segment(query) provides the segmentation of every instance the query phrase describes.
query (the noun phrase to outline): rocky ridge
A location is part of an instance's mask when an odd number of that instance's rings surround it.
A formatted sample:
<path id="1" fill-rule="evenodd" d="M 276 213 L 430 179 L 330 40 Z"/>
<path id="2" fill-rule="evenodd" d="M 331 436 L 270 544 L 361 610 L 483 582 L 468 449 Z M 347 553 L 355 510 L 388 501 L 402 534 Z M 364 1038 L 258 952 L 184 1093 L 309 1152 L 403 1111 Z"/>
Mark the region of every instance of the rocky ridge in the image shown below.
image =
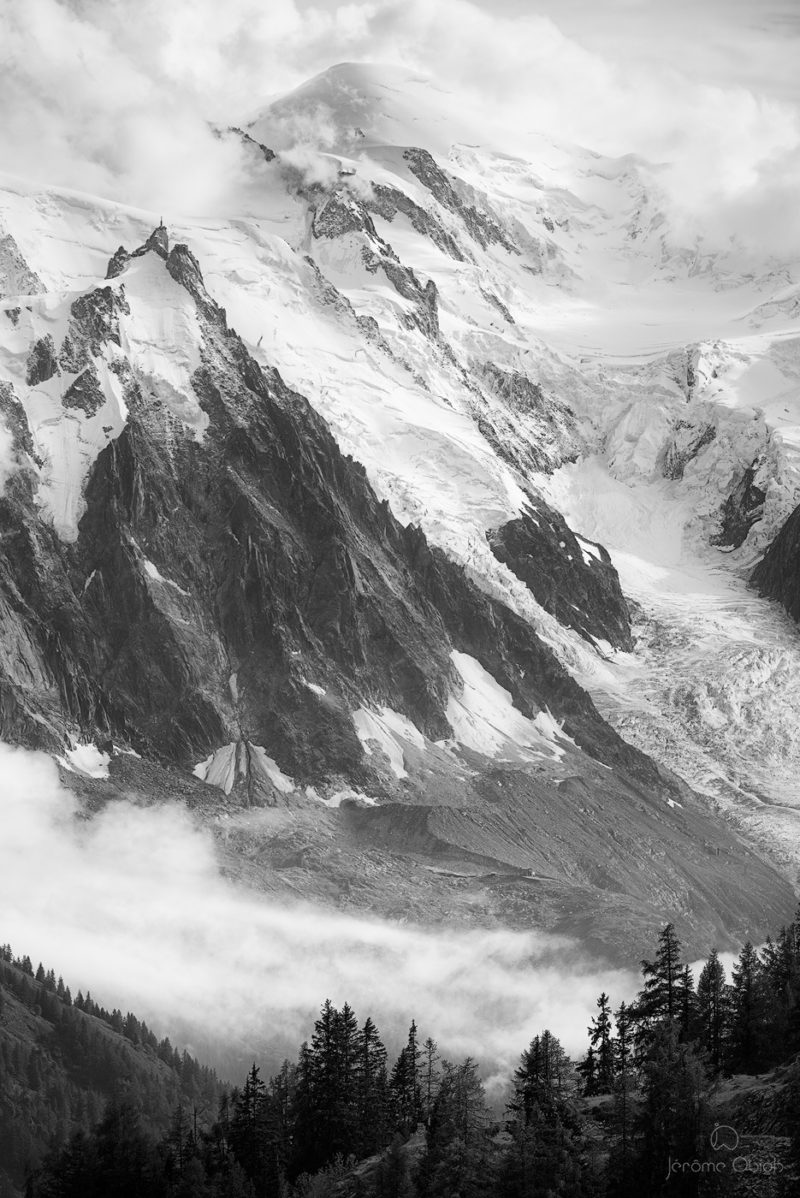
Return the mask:
<path id="1" fill-rule="evenodd" d="M 428 901 L 455 918 L 474 919 L 476 900 L 489 918 L 581 929 L 609 951 L 632 934 L 645 938 L 666 902 L 675 906 L 686 936 L 698 943 L 777 916 L 789 889 L 732 834 L 718 830 L 686 788 L 620 739 L 526 620 L 483 590 L 417 527 L 403 526 L 376 496 L 361 465 L 341 453 L 324 420 L 278 374 L 257 364 L 207 289 L 196 257 L 159 228 L 138 251 L 115 253 L 105 283 L 64 302 L 63 336 L 45 356 L 32 321 L 25 379 L 5 389 L 6 420 L 14 430 L 14 463 L 0 507 L 4 550 L 0 583 L 4 646 L 0 699 L 3 738 L 56 753 L 69 766 L 77 744 L 93 743 L 106 768 L 69 774 L 69 782 L 96 804 L 132 788 L 145 796 L 177 790 L 211 816 L 226 794 L 239 808 L 291 809 L 290 833 L 267 822 L 249 836 L 267 872 L 282 861 L 276 882 L 324 898 L 343 873 L 351 901 L 390 913 Z M 603 549 L 577 540 L 561 519 L 542 510 L 538 532 L 532 516 L 496 532 L 494 547 L 533 591 L 551 574 L 564 597 L 571 586 L 583 615 L 563 617 L 584 635 L 625 642 L 625 604 Z M 124 414 L 121 427 L 109 422 L 72 503 L 75 527 L 53 525 L 45 455 L 37 447 L 34 396 L 61 392 L 62 422 L 100 422 L 112 400 Z M 166 387 L 137 360 L 135 333 L 142 301 L 155 288 L 199 335 L 187 386 L 176 377 Z M 557 540 L 569 573 L 559 582 L 547 557 Z M 598 834 L 617 846 L 602 866 L 595 847 Z M 650 858 L 643 889 L 632 866 L 644 850 Z M 88 380 L 102 380 L 102 405 Z M 95 398 L 76 407 L 75 391 Z"/>

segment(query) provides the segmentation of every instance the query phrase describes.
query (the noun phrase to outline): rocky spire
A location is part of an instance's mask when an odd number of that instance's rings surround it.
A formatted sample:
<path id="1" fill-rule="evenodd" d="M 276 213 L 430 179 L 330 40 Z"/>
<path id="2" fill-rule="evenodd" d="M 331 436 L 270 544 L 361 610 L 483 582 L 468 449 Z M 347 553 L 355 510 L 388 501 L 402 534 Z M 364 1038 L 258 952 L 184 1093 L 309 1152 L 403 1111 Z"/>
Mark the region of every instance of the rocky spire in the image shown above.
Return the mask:
<path id="1" fill-rule="evenodd" d="M 160 222 L 147 240 L 144 247 L 145 251 L 152 250 L 159 254 L 162 257 L 166 259 L 169 252 L 169 239 L 167 229 L 163 222 L 163 218 L 160 218 Z"/>

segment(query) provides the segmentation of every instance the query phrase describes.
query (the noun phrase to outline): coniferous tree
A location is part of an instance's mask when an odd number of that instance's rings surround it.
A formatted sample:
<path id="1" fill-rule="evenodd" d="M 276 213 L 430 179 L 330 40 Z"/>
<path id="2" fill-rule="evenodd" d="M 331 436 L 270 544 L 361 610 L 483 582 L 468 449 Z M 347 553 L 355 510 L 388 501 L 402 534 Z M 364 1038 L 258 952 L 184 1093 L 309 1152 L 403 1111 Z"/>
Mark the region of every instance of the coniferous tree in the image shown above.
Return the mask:
<path id="1" fill-rule="evenodd" d="M 744 946 L 733 970 L 733 980 L 730 997 L 730 1014 L 727 1053 L 727 1066 L 731 1072 L 757 1073 L 766 1068 L 767 1013 L 768 1009 L 766 986 L 763 967 L 752 944 L 748 941 Z"/>
<path id="2" fill-rule="evenodd" d="M 587 1051 L 586 1057 L 576 1065 L 576 1070 L 582 1079 L 583 1094 L 587 1097 L 595 1096 L 600 1092 L 598 1087 L 597 1074 L 597 1062 L 594 1048 L 590 1046 Z"/>
<path id="3" fill-rule="evenodd" d="M 534 1039 L 522 1056 L 514 1077 L 514 1094 L 508 1105 L 509 1118 L 506 1126 L 512 1140 L 501 1164 L 501 1192 L 504 1198 L 526 1198 L 530 1195 L 561 1193 L 579 1198 L 584 1194 L 587 1179 L 583 1163 L 581 1124 L 571 1098 L 570 1064 L 557 1038 L 546 1031 Z"/>
<path id="4" fill-rule="evenodd" d="M 679 974 L 677 986 L 679 1037 L 683 1042 L 690 1042 L 696 1039 L 698 1029 L 697 1020 L 697 1006 L 693 976 L 689 965 L 685 964 Z"/>
<path id="5" fill-rule="evenodd" d="M 421 1082 L 422 1112 L 426 1125 L 429 1121 L 438 1089 L 440 1077 L 440 1072 L 437 1066 L 440 1059 L 438 1053 L 438 1046 L 432 1038 L 428 1037 L 424 1043 L 422 1053 Z"/>
<path id="6" fill-rule="evenodd" d="M 248 1074 L 243 1088 L 234 1098 L 228 1134 L 231 1147 L 236 1159 L 252 1183 L 258 1196 L 265 1193 L 269 1171 L 269 1153 L 266 1085 L 260 1077 L 258 1068 L 254 1063 Z"/>
<path id="7" fill-rule="evenodd" d="M 697 1023 L 698 1041 L 701 1047 L 707 1054 L 711 1073 L 717 1075 L 723 1066 L 729 999 L 724 969 L 720 961 L 716 949 L 712 951 L 699 976 L 697 988 Z"/>
<path id="8" fill-rule="evenodd" d="M 636 1139 L 635 1134 L 635 1105 L 636 1077 L 634 1065 L 634 1051 L 635 1021 L 630 1008 L 623 1002 L 615 1014 L 616 1036 L 613 1043 L 615 1076 L 614 1089 L 614 1105 L 612 1127 L 614 1138 L 610 1153 L 608 1173 L 608 1198 L 637 1198 L 640 1193 L 635 1162 Z"/>
<path id="9" fill-rule="evenodd" d="M 426 1139 L 426 1151 L 420 1163 L 418 1174 L 418 1190 L 422 1198 L 483 1198 L 490 1192 L 490 1177 L 488 1165 L 488 1110 L 476 1063 L 469 1057 L 458 1067 L 443 1061 L 441 1084 L 433 1108 Z"/>
<path id="10" fill-rule="evenodd" d="M 354 1013 L 347 1003 L 339 1012 L 327 999 L 316 1022 L 311 1044 L 303 1046 L 298 1066 L 294 1113 L 295 1145 L 292 1173 L 315 1173 L 338 1156 L 345 1159 L 357 1150 L 359 1133 L 358 1117 L 360 1060 L 359 1053 L 359 1030 Z"/>
<path id="11" fill-rule="evenodd" d="M 678 1025 L 668 1020 L 656 1028 L 648 1057 L 642 1068 L 643 1107 L 641 1121 L 642 1134 L 637 1163 L 640 1191 L 655 1198 L 659 1195 L 697 1195 L 699 1172 L 670 1171 L 670 1162 L 699 1162 L 700 1166 L 709 1157 L 709 1135 L 712 1125 L 707 1101 L 708 1081 L 703 1062 L 692 1046 L 680 1041 Z"/>
<path id="12" fill-rule="evenodd" d="M 774 943 L 769 937 L 761 956 L 765 989 L 765 996 L 769 1009 L 767 1013 L 768 1031 L 766 1049 L 771 1062 L 779 1060 L 783 1054 L 800 1050 L 800 923 L 796 920 L 788 927 L 783 927 Z"/>
<path id="13" fill-rule="evenodd" d="M 608 996 L 604 991 L 597 1000 L 598 1014 L 592 1018 L 589 1033 L 590 1046 L 595 1052 L 596 1075 L 596 1093 L 608 1093 L 612 1092 L 615 1072 L 614 1061 L 612 1017 Z"/>
<path id="14" fill-rule="evenodd" d="M 681 946 L 671 922 L 660 932 L 656 956 L 653 962 L 643 960 L 640 964 L 645 983 L 637 998 L 636 1013 L 638 1024 L 644 1033 L 649 1033 L 660 1023 L 679 1019 L 682 1012 L 682 994 L 685 983 L 684 965 L 681 961 Z"/>
<path id="15" fill-rule="evenodd" d="M 385 1146 L 390 1140 L 390 1100 L 386 1051 L 371 1017 L 367 1019 L 360 1033 L 357 1109 L 357 1122 L 358 1126 L 357 1151 L 360 1156 L 371 1155 Z"/>
<path id="16" fill-rule="evenodd" d="M 381 1159 L 376 1172 L 375 1185 L 375 1198 L 413 1198 L 414 1188 L 411 1179 L 409 1165 L 403 1140 L 399 1134 L 395 1134 L 386 1152 Z"/>
<path id="17" fill-rule="evenodd" d="M 411 1134 L 423 1117 L 422 1098 L 420 1084 L 420 1051 L 418 1046 L 416 1023 L 412 1021 L 409 1030 L 407 1043 L 401 1051 L 393 1068 L 390 1083 L 395 1122 L 398 1128 L 406 1135 Z"/>

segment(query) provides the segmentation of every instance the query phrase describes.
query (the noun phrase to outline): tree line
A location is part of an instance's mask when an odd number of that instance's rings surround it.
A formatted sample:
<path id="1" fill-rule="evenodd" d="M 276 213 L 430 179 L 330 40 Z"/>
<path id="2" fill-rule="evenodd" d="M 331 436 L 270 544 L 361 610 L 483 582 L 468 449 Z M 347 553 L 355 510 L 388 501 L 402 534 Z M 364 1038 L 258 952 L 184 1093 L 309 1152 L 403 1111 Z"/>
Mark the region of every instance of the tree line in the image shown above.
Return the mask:
<path id="1" fill-rule="evenodd" d="M 746 943 L 728 982 L 716 951 L 710 955 L 695 982 L 672 924 L 662 929 L 652 960 L 641 961 L 642 985 L 635 999 L 614 1009 L 603 992 L 589 1021 L 587 1054 L 573 1062 L 553 1032 L 543 1029 L 522 1052 L 501 1108 L 489 1104 L 476 1060 L 442 1060 L 435 1040 L 421 1036 L 413 1020 L 403 1047 L 392 1062 L 373 1019 L 359 1020 L 350 1006 L 324 1002 L 310 1038 L 295 1057 L 266 1081 L 255 1063 L 240 1087 L 222 1094 L 213 1122 L 199 1124 L 182 1102 L 160 1139 L 148 1133 L 132 1103 L 113 1103 L 92 1132 L 81 1131 L 54 1152 L 28 1183 L 27 1198 L 95 1198 L 146 1194 L 155 1198 L 527 1198 L 632 1198 L 733 1193 L 732 1159 L 713 1146 L 714 1091 L 731 1072 L 755 1074 L 792 1061 L 783 1093 L 785 1122 L 800 1126 L 800 915 L 759 953 Z M 800 1131 L 794 1131 L 766 1189 L 747 1192 L 790 1195 L 799 1192 Z"/>
<path id="2" fill-rule="evenodd" d="M 8 945 L 0 946 L 0 1198 L 15 1193 L 51 1145 L 63 1143 L 79 1130 L 88 1133 L 96 1127 L 110 1101 L 124 1100 L 142 1110 L 142 1131 L 151 1136 L 161 1136 L 177 1103 L 214 1114 L 222 1088 L 213 1070 L 173 1046 L 167 1038 L 159 1039 L 135 1014 L 106 1009 L 79 992 L 74 999 L 61 978 L 41 964 L 35 969 L 29 957 L 16 957 Z"/>

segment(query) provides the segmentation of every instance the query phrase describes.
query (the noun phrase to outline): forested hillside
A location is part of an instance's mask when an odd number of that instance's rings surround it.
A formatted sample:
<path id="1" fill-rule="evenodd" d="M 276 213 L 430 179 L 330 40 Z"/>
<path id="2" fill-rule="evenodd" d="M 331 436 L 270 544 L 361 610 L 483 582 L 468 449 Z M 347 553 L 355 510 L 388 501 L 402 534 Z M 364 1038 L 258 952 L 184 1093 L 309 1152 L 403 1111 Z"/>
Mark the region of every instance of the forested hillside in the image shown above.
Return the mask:
<path id="1" fill-rule="evenodd" d="M 41 964 L 35 970 L 29 957 L 15 958 L 9 946 L 0 947 L 0 1195 L 12 1194 L 50 1147 L 60 1144 L 77 1132 L 87 1132 L 97 1124 L 109 1103 L 123 1101 L 140 1111 L 141 1126 L 148 1135 L 160 1136 L 178 1105 L 206 1119 L 215 1111 L 221 1088 L 215 1074 L 185 1052 L 179 1053 L 166 1038 L 160 1040 L 133 1014 L 104 1010 L 89 994 L 72 997 L 69 987 Z"/>
<path id="2" fill-rule="evenodd" d="M 789 1197 L 800 1190 L 800 915 L 760 952 L 746 943 L 728 981 L 716 953 L 712 953 L 695 980 L 671 924 L 663 928 L 652 960 L 641 961 L 642 987 L 634 1002 L 615 1006 L 604 992 L 588 1016 L 586 1056 L 572 1061 L 557 1038 L 544 1028 L 523 1051 L 503 1090 L 485 1087 L 479 1060 L 446 1061 L 434 1040 L 412 1021 L 406 1043 L 392 1061 L 371 1016 L 361 1021 L 351 1007 L 324 1002 L 309 1041 L 268 1080 L 255 1062 L 240 1087 L 221 1092 L 215 1075 L 156 1037 L 132 1015 L 104 1011 L 86 996 L 72 1001 L 63 981 L 6 953 L 2 965 L 3 1144 L 6 1194 L 25 1182 L 27 1198 L 201 1198 L 520 1198 L 561 1195 L 571 1198 L 638 1198 L 662 1195 L 749 1194 Z"/>

